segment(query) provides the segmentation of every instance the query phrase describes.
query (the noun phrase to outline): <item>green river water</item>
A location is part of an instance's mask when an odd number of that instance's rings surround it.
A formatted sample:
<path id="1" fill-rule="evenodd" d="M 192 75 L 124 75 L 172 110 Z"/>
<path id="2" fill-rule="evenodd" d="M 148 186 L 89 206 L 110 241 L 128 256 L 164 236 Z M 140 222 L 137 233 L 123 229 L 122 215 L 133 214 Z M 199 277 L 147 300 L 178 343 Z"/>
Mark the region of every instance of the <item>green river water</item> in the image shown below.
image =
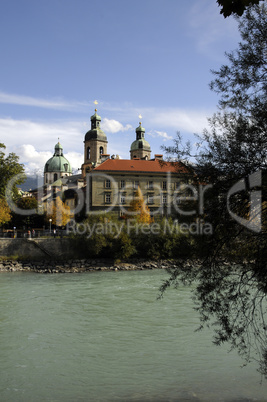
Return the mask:
<path id="1" fill-rule="evenodd" d="M 0 338 L 1 342 L 0 357 L 0 401 L 19 401 L 23 402 L 40 401 L 62 402 L 81 401 L 267 401 L 267 381 L 262 382 L 254 364 L 241 368 L 242 361 L 235 352 L 227 353 L 227 346 L 217 347 L 212 344 L 212 333 L 207 330 L 194 332 L 199 323 L 197 314 L 192 308 L 189 288 L 168 291 L 162 300 L 157 300 L 158 288 L 167 275 L 162 269 L 153 271 L 106 272 L 71 274 L 0 273 Z"/>

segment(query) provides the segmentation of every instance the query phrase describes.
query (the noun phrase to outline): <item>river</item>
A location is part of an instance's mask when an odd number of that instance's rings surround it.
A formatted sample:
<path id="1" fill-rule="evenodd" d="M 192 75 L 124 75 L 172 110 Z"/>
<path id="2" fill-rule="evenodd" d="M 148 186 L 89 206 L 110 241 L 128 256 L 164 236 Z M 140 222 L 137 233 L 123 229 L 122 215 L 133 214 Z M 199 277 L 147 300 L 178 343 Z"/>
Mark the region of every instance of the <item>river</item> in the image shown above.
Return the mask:
<path id="1" fill-rule="evenodd" d="M 58 402 L 95 401 L 239 401 L 267 401 L 267 381 L 260 383 L 261 378 L 254 364 L 241 368 L 242 361 L 235 352 L 228 353 L 227 346 L 217 347 L 212 344 L 212 333 L 207 329 L 200 332 L 194 332 L 199 323 L 197 314 L 192 308 L 189 288 L 170 289 L 162 300 L 157 300 L 159 284 L 168 276 L 164 270 L 153 271 L 101 272 L 74 274 L 54 274 L 16 273 L 1 272 L 0 277 L 0 337 L 1 341 L 0 358 L 0 402 L 12 401 L 27 402 L 45 401 Z"/>

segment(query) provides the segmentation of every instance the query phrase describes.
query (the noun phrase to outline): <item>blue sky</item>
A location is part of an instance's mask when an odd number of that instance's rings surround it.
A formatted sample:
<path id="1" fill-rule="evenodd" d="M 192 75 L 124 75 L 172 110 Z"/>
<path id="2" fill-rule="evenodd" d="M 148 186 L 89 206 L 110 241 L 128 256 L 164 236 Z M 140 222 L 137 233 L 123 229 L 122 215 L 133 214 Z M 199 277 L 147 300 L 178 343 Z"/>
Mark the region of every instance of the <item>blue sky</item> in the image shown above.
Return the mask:
<path id="1" fill-rule="evenodd" d="M 94 0 L 11 0 L 1 2 L 0 29 L 1 74 L 0 89 L 0 141 L 6 145 L 8 152 L 14 152 L 20 156 L 20 161 L 25 164 L 27 172 L 42 171 L 46 160 L 50 157 L 59 138 L 65 155 L 76 170 L 83 161 L 83 142 L 85 133 L 90 129 L 90 117 L 94 112 L 94 100 L 98 101 L 98 113 L 102 118 L 102 126 L 108 138 L 108 152 L 128 159 L 130 146 L 135 139 L 135 129 L 139 123 L 139 114 L 142 114 L 142 124 L 146 130 L 145 135 L 151 146 L 152 154 L 162 153 L 161 145 L 170 146 L 178 130 L 187 138 L 194 140 L 194 133 L 200 134 L 207 125 L 207 119 L 216 109 L 219 97 L 211 92 L 208 85 L 212 78 L 211 69 L 218 69 L 226 60 L 224 52 L 236 49 L 239 39 L 237 23 L 232 17 L 224 19 L 215 0 Z"/>

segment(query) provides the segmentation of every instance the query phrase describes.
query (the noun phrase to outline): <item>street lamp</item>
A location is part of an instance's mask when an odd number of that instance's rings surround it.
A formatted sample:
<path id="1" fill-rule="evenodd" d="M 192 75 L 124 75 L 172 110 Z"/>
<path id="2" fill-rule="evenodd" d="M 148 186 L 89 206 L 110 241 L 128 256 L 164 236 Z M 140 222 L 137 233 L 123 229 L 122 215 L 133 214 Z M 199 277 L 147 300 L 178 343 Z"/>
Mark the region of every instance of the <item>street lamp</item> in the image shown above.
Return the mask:
<path id="1" fill-rule="evenodd" d="M 50 225 L 50 235 L 51 233 L 51 227 L 52 219 L 50 217 L 49 221 Z"/>

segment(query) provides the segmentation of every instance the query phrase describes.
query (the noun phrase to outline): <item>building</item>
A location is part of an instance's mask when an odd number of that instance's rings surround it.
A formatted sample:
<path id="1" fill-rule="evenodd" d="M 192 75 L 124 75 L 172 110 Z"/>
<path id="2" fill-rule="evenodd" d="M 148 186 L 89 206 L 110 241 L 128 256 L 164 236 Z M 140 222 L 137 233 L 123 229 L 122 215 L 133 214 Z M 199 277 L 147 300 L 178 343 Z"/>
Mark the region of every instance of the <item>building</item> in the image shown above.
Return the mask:
<path id="1" fill-rule="evenodd" d="M 136 138 L 130 146 L 130 159 L 121 159 L 117 156 L 107 154 L 107 136 L 101 128 L 101 118 L 96 111 L 91 117 L 91 128 L 84 136 L 84 162 L 81 167 L 82 174 L 72 176 L 70 164 L 63 155 L 63 147 L 56 143 L 54 156 L 47 161 L 44 171 L 44 184 L 53 191 L 47 191 L 46 200 L 55 198 L 55 194 L 65 193 L 68 205 L 73 208 L 76 204 L 82 189 L 87 213 L 111 212 L 121 217 L 126 213 L 138 187 L 139 187 L 152 214 L 170 214 L 177 209 L 179 202 L 178 194 L 183 185 L 190 184 L 192 173 L 191 169 L 181 162 L 165 162 L 162 155 L 157 155 L 151 160 L 151 146 L 145 138 L 145 130 L 140 122 L 136 130 Z"/>
<path id="2" fill-rule="evenodd" d="M 176 206 L 179 202 L 178 196 L 183 185 L 191 183 L 192 174 L 186 166 L 180 162 L 173 163 L 169 162 L 164 162 L 157 158 L 150 160 L 134 158 L 130 160 L 114 159 L 108 159 L 94 169 L 89 176 L 90 180 L 87 181 L 90 192 L 89 204 L 92 211 L 110 211 L 120 216 L 124 215 L 127 211 L 134 196 L 139 187 L 152 215 L 159 214 L 169 214 L 175 211 Z"/>

